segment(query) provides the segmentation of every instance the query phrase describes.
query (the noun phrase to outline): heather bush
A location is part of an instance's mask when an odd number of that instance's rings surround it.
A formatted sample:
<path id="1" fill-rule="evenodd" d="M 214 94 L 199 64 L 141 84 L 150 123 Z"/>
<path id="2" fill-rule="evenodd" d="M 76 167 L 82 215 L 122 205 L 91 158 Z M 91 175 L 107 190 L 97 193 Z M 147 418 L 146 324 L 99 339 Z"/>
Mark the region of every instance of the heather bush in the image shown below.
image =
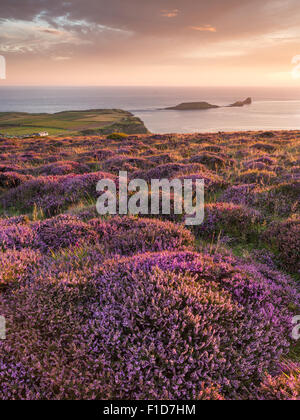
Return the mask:
<path id="1" fill-rule="evenodd" d="M 196 163 L 191 164 L 173 163 L 168 163 L 166 164 L 160 165 L 156 167 L 149 170 L 137 171 L 132 174 L 132 179 L 137 178 L 146 180 L 147 182 L 151 182 L 152 179 L 170 179 L 174 178 L 178 175 L 193 173 L 200 171 L 205 171 L 205 167 L 203 165 Z"/>
<path id="2" fill-rule="evenodd" d="M 46 165 L 43 166 L 36 169 L 35 172 L 38 175 L 63 175 L 75 173 L 77 174 L 90 172 L 89 171 L 89 167 L 88 166 L 81 163 L 70 161 L 60 161 Z"/>
<path id="3" fill-rule="evenodd" d="M 218 201 L 223 202 L 232 203 L 238 205 L 250 206 L 254 205 L 255 201 L 255 190 L 258 186 L 255 184 L 243 184 L 239 185 L 234 185 L 229 187 L 219 196 Z"/>
<path id="4" fill-rule="evenodd" d="M 35 234 L 32 230 L 30 226 L 25 224 L 17 224 L 15 225 L 5 226 L 1 228 L 0 233 L 0 249 L 5 250 L 10 249 L 14 249 L 21 250 L 24 248 L 33 247 L 35 239 Z"/>
<path id="5" fill-rule="evenodd" d="M 300 273 L 300 218 L 299 217 L 292 219 L 279 223 L 274 222 L 265 233 L 265 240 L 269 242 L 273 248 L 278 252 L 278 260 L 280 265 L 284 267 L 290 272 L 296 272 Z"/>
<path id="6" fill-rule="evenodd" d="M 255 198 L 255 206 L 260 209 L 269 213 L 273 213 L 280 216 L 288 216 L 300 210 L 300 181 L 294 180 L 289 182 L 279 183 L 276 185 L 257 191 Z"/>
<path id="7" fill-rule="evenodd" d="M 204 180 L 204 184 L 205 192 L 208 193 L 217 191 L 220 189 L 225 187 L 227 183 L 226 182 L 222 177 L 209 171 L 205 171 L 203 172 L 195 173 L 191 173 L 184 175 L 177 174 L 176 178 L 180 179 L 183 184 L 185 179 L 190 179 L 194 181 L 199 180 Z"/>
<path id="8" fill-rule="evenodd" d="M 184 252 L 168 253 L 147 254 L 107 261 L 102 267 L 88 273 L 89 280 L 72 287 L 62 279 L 43 274 L 40 280 L 17 289 L 12 300 L 8 294 L 0 297 L 4 314 L 8 321 L 7 339 L 0 343 L 2 364 L 7 369 L 0 369 L 2 387 L 0 391 L 1 398 L 26 399 L 97 399 L 203 399 L 216 395 L 220 398 L 246 398 L 259 388 L 266 372 L 276 370 L 280 357 L 288 350 L 289 313 L 286 307 L 287 293 L 284 283 L 274 291 L 266 278 L 257 280 L 252 275 L 232 265 L 230 260 L 214 259 L 205 255 Z M 213 385 L 204 393 L 203 382 Z M 84 271 L 78 271 L 77 276 L 84 277 Z M 22 346 L 14 345 L 22 340 Z"/>
<path id="9" fill-rule="evenodd" d="M 0 188 L 7 189 L 14 188 L 18 186 L 32 178 L 31 176 L 27 175 L 23 175 L 19 173 L 13 172 L 3 172 L 5 173 L 0 173 Z"/>
<path id="10" fill-rule="evenodd" d="M 273 145 L 265 143 L 260 142 L 252 145 L 251 148 L 266 152 L 272 152 L 276 149 Z"/>
<path id="11" fill-rule="evenodd" d="M 162 154 L 150 156 L 150 158 L 148 155 L 147 159 L 151 162 L 158 165 L 169 163 L 170 163 L 174 160 L 173 159 L 171 155 L 166 153 L 167 154 Z M 149 153 L 150 152 L 146 153 L 149 154 Z"/>
<path id="12" fill-rule="evenodd" d="M 79 175 L 49 176 L 45 177 L 41 176 L 26 182 L 18 187 L 6 192 L 2 197 L 1 202 L 4 208 L 8 208 L 17 206 L 25 211 L 31 210 L 35 206 L 42 209 L 49 216 L 57 213 L 65 208 L 69 205 L 76 203 L 82 199 L 97 198 L 96 187 L 98 181 L 105 178 L 114 179 L 112 174 L 101 172 L 96 172 Z"/>
<path id="13" fill-rule="evenodd" d="M 104 170 L 110 172 L 118 174 L 118 172 L 122 170 L 132 172 L 139 169 L 148 169 L 152 167 L 153 163 L 146 159 L 137 157 L 120 156 L 116 156 L 111 158 L 105 161 L 102 166 Z"/>
<path id="14" fill-rule="evenodd" d="M 219 155 L 211 153 L 205 153 L 197 155 L 191 157 L 190 160 L 191 163 L 199 163 L 204 165 L 210 168 L 215 170 L 216 169 L 225 167 L 230 163 L 226 158 L 222 157 Z"/>
<path id="15" fill-rule="evenodd" d="M 106 221 L 99 219 L 92 219 L 89 223 L 96 231 L 100 241 L 105 245 L 107 252 L 112 253 L 117 253 L 123 255 L 131 255 L 135 253 L 153 251 L 153 252 L 167 250 L 178 250 L 191 249 L 194 244 L 194 238 L 190 231 L 181 225 L 147 218 L 140 219 L 133 217 L 120 217 L 116 216 Z"/>
<path id="16" fill-rule="evenodd" d="M 35 241 L 34 246 L 43 252 L 47 252 L 72 246 L 78 246 L 81 242 L 92 243 L 96 243 L 96 233 L 90 226 L 77 218 L 78 217 L 67 215 L 59 215 L 59 216 L 39 222 L 33 224 L 32 229 L 35 236 Z"/>
<path id="17" fill-rule="evenodd" d="M 242 172 L 239 176 L 236 177 L 236 182 L 246 184 L 257 183 L 266 184 L 271 182 L 275 180 L 277 176 L 275 172 L 266 170 L 263 170 L 263 168 L 259 169 L 250 169 L 246 172 Z"/>
<path id="18" fill-rule="evenodd" d="M 42 257 L 38 252 L 28 249 L 23 249 L 19 251 L 15 250 L 9 250 L 5 252 L 0 252 L 0 299 L 1 297 L 1 292 L 8 287 L 17 286 L 19 283 L 33 280 L 32 276 L 36 268 L 42 261 Z"/>
<path id="19" fill-rule="evenodd" d="M 217 238 L 219 234 L 228 235 L 241 240 L 251 240 L 255 239 L 259 232 L 263 219 L 261 214 L 258 210 L 251 209 L 241 205 L 236 205 L 232 203 L 213 203 L 205 205 L 205 213 L 204 222 L 200 225 L 194 227 L 194 229 L 196 236 L 213 237 Z"/>
<path id="20" fill-rule="evenodd" d="M 264 400 L 300 400 L 300 365 L 289 361 L 280 364 L 282 372 L 278 375 L 274 377 L 269 374 L 267 374 L 259 388 L 257 398 Z"/>

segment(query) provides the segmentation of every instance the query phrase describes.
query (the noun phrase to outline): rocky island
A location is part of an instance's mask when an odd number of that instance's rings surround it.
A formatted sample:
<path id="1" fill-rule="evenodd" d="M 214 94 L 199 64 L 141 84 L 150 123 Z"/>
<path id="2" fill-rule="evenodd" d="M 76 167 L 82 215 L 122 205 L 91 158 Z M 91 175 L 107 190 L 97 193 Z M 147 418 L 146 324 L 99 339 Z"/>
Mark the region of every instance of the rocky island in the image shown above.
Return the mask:
<path id="1" fill-rule="evenodd" d="M 219 106 L 210 104 L 207 102 L 188 102 L 186 103 L 182 103 L 178 105 L 173 107 L 166 108 L 164 109 L 171 110 L 203 110 L 215 108 L 219 108 Z"/>
<path id="2" fill-rule="evenodd" d="M 206 110 L 211 109 L 220 108 L 223 106 L 214 105 L 204 101 L 200 101 L 202 102 L 190 102 L 182 103 L 176 106 L 164 108 L 166 110 L 177 110 L 181 111 L 198 110 Z M 227 106 L 228 107 L 241 107 L 245 105 L 249 105 L 252 104 L 252 100 L 249 96 L 246 100 L 242 101 L 238 101 L 234 103 Z"/>

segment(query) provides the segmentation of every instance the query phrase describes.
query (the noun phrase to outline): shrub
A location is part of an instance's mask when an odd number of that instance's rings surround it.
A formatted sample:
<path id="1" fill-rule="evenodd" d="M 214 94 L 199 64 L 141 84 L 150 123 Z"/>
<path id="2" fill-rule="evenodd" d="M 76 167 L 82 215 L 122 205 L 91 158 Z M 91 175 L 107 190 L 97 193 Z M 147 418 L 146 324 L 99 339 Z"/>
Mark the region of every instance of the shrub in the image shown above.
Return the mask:
<path id="1" fill-rule="evenodd" d="M 255 239 L 259 231 L 259 227 L 263 220 L 263 219 L 259 211 L 248 208 L 247 207 L 230 203 L 214 203 L 205 205 L 205 213 L 204 222 L 200 225 L 194 227 L 195 234 L 200 236 L 209 237 L 213 236 L 217 237 L 219 233 L 232 236 L 238 239 Z"/>
<path id="2" fill-rule="evenodd" d="M 272 152 L 276 149 L 273 145 L 265 143 L 260 143 L 260 142 L 252 145 L 251 148 L 266 152 Z"/>
<path id="3" fill-rule="evenodd" d="M 4 208 L 8 208 L 17 206 L 25 211 L 30 211 L 35 206 L 41 209 L 49 216 L 56 214 L 69 205 L 76 203 L 82 199 L 97 198 L 96 187 L 98 181 L 105 178 L 115 179 L 114 175 L 103 172 L 96 172 L 79 175 L 49 176 L 45 177 L 41 176 L 26 182 L 18 187 L 7 192 L 2 196 L 1 201 Z"/>
<path id="4" fill-rule="evenodd" d="M 86 165 L 77 162 L 69 161 L 61 161 L 53 163 L 37 168 L 35 171 L 38 175 L 63 175 L 75 173 L 74 174 L 89 172 L 89 167 Z"/>
<path id="5" fill-rule="evenodd" d="M 59 215 L 59 216 L 40 222 L 35 223 L 32 228 L 35 235 L 35 241 L 34 246 L 43 252 L 53 251 L 62 248 L 66 248 L 72 246 L 78 246 L 83 240 L 87 243 L 96 243 L 96 233 L 89 225 L 81 221 L 77 217 L 66 215 Z"/>
<path id="6" fill-rule="evenodd" d="M 5 250 L 10 249 L 14 249 L 21 250 L 24 248 L 33 247 L 35 239 L 35 234 L 32 230 L 30 226 L 25 224 L 15 224 L 17 225 L 3 226 L 0 231 L 0 249 Z"/>
<path id="7" fill-rule="evenodd" d="M 219 155 L 211 153 L 204 153 L 202 154 L 196 155 L 191 157 L 190 160 L 191 163 L 199 163 L 204 165 L 210 168 L 215 170 L 216 169 L 226 167 L 230 161 L 223 157 Z"/>
<path id="8" fill-rule="evenodd" d="M 151 182 L 152 179 L 168 179 L 170 180 L 178 175 L 193 173 L 200 171 L 204 171 L 207 169 L 203 165 L 196 163 L 191 164 L 173 163 L 167 163 L 148 170 L 137 171 L 132 174 L 132 179 L 137 178 L 146 180 L 147 182 Z"/>
<path id="9" fill-rule="evenodd" d="M 123 140 L 128 138 L 128 135 L 124 133 L 116 133 L 118 132 L 110 134 L 107 137 L 107 139 L 114 140 Z"/>
<path id="10" fill-rule="evenodd" d="M 289 361 L 286 362 L 281 363 L 281 367 L 282 373 L 274 377 L 269 374 L 267 374 L 260 387 L 256 398 L 266 400 L 300 400 L 300 365 Z"/>
<path id="11" fill-rule="evenodd" d="M 5 253 L 1 252 L 0 255 L 0 296 L 2 291 L 8 287 L 14 286 L 26 281 L 32 281 L 34 277 L 32 277 L 36 267 L 42 262 L 42 256 L 37 252 L 32 250 L 26 249 L 22 249 L 21 251 L 13 250 L 9 250 Z"/>
<path id="12" fill-rule="evenodd" d="M 258 390 L 266 372 L 277 370 L 279 358 L 287 352 L 290 314 L 287 308 L 287 300 L 296 299 L 296 290 L 289 288 L 284 280 L 274 288 L 268 279 L 263 276 L 258 279 L 247 271 L 234 265 L 232 260 L 187 252 L 164 252 L 110 260 L 88 273 L 89 281 L 84 281 L 84 271 L 76 273 L 83 280 L 76 287 L 64 282 L 65 275 L 60 279 L 50 273 L 36 282 L 28 284 L 15 290 L 13 299 L 8 295 L 0 296 L 2 312 L 8 321 L 7 339 L 0 343 L 0 353 L 4 369 L 0 370 L 1 384 L 0 399 L 175 399 L 203 399 L 217 395 L 221 398 L 248 398 Z M 22 346 L 16 346 L 15 342 L 22 342 Z M 209 388 L 204 392 L 203 383 Z"/>
<path id="13" fill-rule="evenodd" d="M 5 173 L 0 173 L 0 188 L 8 189 L 17 187 L 18 186 L 32 178 L 32 177 L 28 175 L 24 175 L 14 172 L 3 172 Z"/>
<path id="14" fill-rule="evenodd" d="M 146 252 L 150 251 L 175 250 L 192 248 L 194 242 L 194 238 L 190 231 L 183 227 L 184 226 L 152 219 L 140 219 L 133 217 L 113 217 L 107 221 L 103 221 L 99 219 L 92 219 L 89 223 L 96 231 L 99 236 L 99 241 L 104 244 L 108 253 L 117 253 L 123 255 L 131 255 L 135 253 Z"/>
<path id="15" fill-rule="evenodd" d="M 266 184 L 272 182 L 277 176 L 275 172 L 271 171 L 263 170 L 262 167 L 259 171 L 259 169 L 250 169 L 247 171 L 242 173 L 236 178 L 236 182 L 243 183 L 249 183 L 247 184 L 255 183 L 259 183 Z"/>
<path id="16" fill-rule="evenodd" d="M 278 223 L 273 223 L 265 233 L 265 240 L 269 242 L 270 240 L 273 247 L 279 254 L 279 263 L 284 267 L 290 272 L 296 272 L 300 273 L 300 217 L 294 219 L 290 219 L 284 222 Z"/>

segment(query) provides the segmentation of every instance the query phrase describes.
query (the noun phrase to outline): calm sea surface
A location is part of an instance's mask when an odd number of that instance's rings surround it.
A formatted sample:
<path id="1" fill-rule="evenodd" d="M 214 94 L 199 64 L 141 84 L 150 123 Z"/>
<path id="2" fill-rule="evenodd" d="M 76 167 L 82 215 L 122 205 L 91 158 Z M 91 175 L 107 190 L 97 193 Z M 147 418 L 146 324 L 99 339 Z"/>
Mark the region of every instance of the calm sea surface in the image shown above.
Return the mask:
<path id="1" fill-rule="evenodd" d="M 130 111 L 142 119 L 149 130 L 155 133 L 162 133 L 179 132 L 183 133 L 194 132 L 208 132 L 246 130 L 291 129 L 300 129 L 300 86 L 295 88 L 198 88 L 184 87 L 180 88 L 144 87 L 0 87 L 0 112 L 9 111 L 20 111 L 34 113 L 46 112 L 51 113 L 67 110 L 79 110 L 101 108 L 119 108 Z M 240 108 L 224 108 L 201 111 L 166 111 L 158 109 L 160 108 L 176 105 L 182 102 L 193 101 L 205 101 L 218 105 L 227 105 L 236 101 L 244 99 L 249 96 L 253 97 L 253 105 Z"/>

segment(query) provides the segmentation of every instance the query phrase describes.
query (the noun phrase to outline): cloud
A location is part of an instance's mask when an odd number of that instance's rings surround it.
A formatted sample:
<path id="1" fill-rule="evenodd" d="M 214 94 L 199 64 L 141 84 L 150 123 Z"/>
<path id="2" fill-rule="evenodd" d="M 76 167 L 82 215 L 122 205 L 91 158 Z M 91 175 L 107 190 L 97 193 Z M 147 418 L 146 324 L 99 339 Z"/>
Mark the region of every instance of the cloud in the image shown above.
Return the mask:
<path id="1" fill-rule="evenodd" d="M 73 57 L 65 56 L 57 56 L 53 57 L 53 60 L 58 61 L 62 61 L 69 60 Z"/>
<path id="2" fill-rule="evenodd" d="M 72 45 L 81 45 L 90 42 L 81 38 L 76 32 L 62 29 L 59 30 L 48 26 L 47 22 L 39 21 L 30 22 L 21 20 L 3 20 L 0 23 L 0 51 L 12 53 L 24 53 L 28 52 L 33 53 L 43 53 L 50 49 L 67 44 Z"/>
<path id="3" fill-rule="evenodd" d="M 212 25 L 206 25 L 202 26 L 191 26 L 190 28 L 196 31 L 200 31 L 205 32 L 205 31 L 210 32 L 217 32 L 216 28 L 211 26 Z"/>
<path id="4" fill-rule="evenodd" d="M 161 14 L 163 17 L 172 18 L 177 17 L 179 13 L 179 9 L 175 9 L 171 10 L 161 10 Z"/>
<path id="5" fill-rule="evenodd" d="M 66 1 L 56 0 L 1 0 L 0 35 L 0 54 L 10 54 L 10 61 L 18 70 L 24 64 L 26 53 L 30 53 L 37 60 L 43 60 L 58 66 L 68 74 L 77 71 L 88 76 L 94 71 L 99 80 L 105 70 L 114 81 L 120 73 L 129 74 L 140 81 L 143 77 L 148 84 L 150 70 L 154 73 L 159 68 L 170 69 L 160 76 L 168 83 L 171 71 L 185 82 L 188 78 L 189 71 L 194 72 L 200 80 L 203 73 L 211 74 L 206 67 L 214 61 L 216 73 L 219 69 L 221 76 L 229 62 L 235 66 L 245 65 L 255 74 L 260 74 L 269 65 L 269 74 L 278 71 L 284 72 L 283 65 L 290 66 L 291 57 L 300 53 L 300 4 L 299 0 L 206 0 L 153 0 L 149 1 L 133 0 L 70 0 Z M 140 72 L 142 66 L 144 75 Z"/>

